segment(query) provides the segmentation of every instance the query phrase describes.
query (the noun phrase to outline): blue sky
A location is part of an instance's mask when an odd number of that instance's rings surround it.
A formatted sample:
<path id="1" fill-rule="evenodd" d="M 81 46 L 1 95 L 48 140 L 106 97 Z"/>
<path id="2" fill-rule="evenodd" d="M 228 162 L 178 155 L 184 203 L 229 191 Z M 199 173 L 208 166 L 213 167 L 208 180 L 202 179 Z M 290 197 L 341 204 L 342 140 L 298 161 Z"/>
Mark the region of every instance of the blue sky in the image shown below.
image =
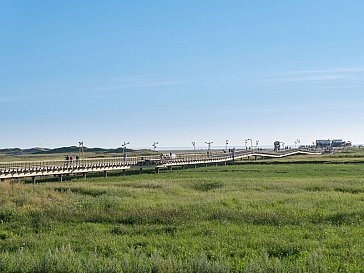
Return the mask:
<path id="1" fill-rule="evenodd" d="M 245 138 L 259 139 L 262 145 L 270 145 L 276 139 L 292 144 L 299 137 L 302 143 L 310 143 L 318 138 L 342 138 L 364 144 L 363 116 L 364 112 L 364 2 L 359 0 L 251 1 L 216 0 L 144 1 L 10 1 L 0 0 L 0 114 L 1 122 L 0 147 L 50 147 L 76 145 L 82 139 L 86 146 L 117 147 L 124 141 L 131 141 L 131 147 L 150 147 L 154 140 L 164 147 L 188 147 L 194 139 L 199 147 L 206 141 L 214 141 L 214 145 L 223 146 L 226 138 L 235 146 L 241 146 Z"/>

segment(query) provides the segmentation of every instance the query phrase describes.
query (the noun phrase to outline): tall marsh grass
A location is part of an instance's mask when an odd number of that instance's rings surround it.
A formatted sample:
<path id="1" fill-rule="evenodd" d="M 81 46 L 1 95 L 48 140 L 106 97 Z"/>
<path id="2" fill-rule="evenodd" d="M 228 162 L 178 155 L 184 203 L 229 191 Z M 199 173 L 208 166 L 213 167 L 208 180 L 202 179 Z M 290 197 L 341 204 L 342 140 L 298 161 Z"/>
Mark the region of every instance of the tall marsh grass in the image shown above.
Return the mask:
<path id="1" fill-rule="evenodd" d="M 364 181 L 362 165 L 356 164 L 291 164 L 287 165 L 242 165 L 183 170 L 163 173 L 159 175 L 148 174 L 120 177 L 76 179 L 61 183 L 57 182 L 41 183 L 36 185 L 6 182 L 0 183 L 0 272 L 362 272 L 364 268 Z"/>

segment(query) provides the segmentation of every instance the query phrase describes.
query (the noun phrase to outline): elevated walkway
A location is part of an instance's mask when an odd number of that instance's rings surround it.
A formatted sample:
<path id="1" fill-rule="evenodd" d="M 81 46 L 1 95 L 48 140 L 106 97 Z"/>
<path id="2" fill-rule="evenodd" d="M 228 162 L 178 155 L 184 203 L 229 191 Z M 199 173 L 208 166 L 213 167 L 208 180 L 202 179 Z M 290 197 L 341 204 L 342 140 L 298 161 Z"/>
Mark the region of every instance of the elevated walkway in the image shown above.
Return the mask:
<path id="1" fill-rule="evenodd" d="M 125 159 L 121 157 L 107 158 L 82 159 L 73 161 L 67 160 L 32 161 L 24 162 L 4 162 L 0 163 L 0 180 L 7 179 L 30 177 L 35 181 L 35 177 L 44 176 L 59 176 L 62 181 L 62 175 L 81 174 L 85 175 L 91 172 L 104 172 L 106 176 L 108 171 L 113 171 L 120 170 L 124 171 L 130 169 L 138 169 L 142 170 L 148 168 L 155 168 L 157 174 L 161 168 L 170 168 L 174 166 L 199 165 L 204 165 L 233 162 L 238 159 L 254 157 L 271 158 L 281 158 L 296 155 L 315 155 L 322 154 L 314 151 L 302 150 L 295 149 L 278 152 L 265 150 L 259 151 L 250 151 L 242 150 L 226 153 L 219 151 L 210 154 L 204 153 L 194 153 L 174 154 L 170 156 L 147 156 L 129 157 Z"/>

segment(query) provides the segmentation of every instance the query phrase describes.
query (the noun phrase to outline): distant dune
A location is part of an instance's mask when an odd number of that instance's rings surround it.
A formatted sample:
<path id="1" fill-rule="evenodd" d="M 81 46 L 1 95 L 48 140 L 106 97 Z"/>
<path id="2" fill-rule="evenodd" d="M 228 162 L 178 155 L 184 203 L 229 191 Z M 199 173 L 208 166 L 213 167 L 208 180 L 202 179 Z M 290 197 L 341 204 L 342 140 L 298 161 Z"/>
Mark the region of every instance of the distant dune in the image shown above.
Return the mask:
<path id="1" fill-rule="evenodd" d="M 26 149 L 14 148 L 10 148 L 0 149 L 0 153 L 8 155 L 16 155 L 37 154 L 48 154 L 69 153 L 76 153 L 79 151 L 79 147 L 75 146 L 71 146 L 67 147 L 61 147 L 52 149 L 48 148 L 40 148 L 38 147 Z M 124 150 L 121 148 L 112 149 L 98 148 L 90 148 L 84 147 L 84 151 L 86 152 L 105 153 L 120 153 Z M 128 149 L 125 150 L 129 152 L 134 150 Z"/>

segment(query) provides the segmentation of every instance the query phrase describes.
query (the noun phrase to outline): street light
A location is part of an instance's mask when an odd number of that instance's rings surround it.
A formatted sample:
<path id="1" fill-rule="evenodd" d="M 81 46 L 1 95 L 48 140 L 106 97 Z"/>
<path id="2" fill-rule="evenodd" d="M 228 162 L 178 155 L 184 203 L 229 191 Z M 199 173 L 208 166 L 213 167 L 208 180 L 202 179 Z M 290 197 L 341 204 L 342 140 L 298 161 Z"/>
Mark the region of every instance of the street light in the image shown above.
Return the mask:
<path id="1" fill-rule="evenodd" d="M 300 144 L 300 139 L 297 139 L 295 142 L 295 145 L 297 149 L 297 145 Z"/>
<path id="2" fill-rule="evenodd" d="M 208 145 L 208 149 L 207 154 L 209 158 L 210 154 L 211 144 L 214 142 L 204 142 Z"/>
<path id="3" fill-rule="evenodd" d="M 158 143 L 159 145 L 159 142 L 154 142 L 152 146 L 154 147 L 154 152 L 156 150 L 157 146 Z"/>
<path id="4" fill-rule="evenodd" d="M 84 150 L 83 141 L 80 141 L 79 144 L 79 154 L 80 158 L 82 154 L 82 158 L 84 158 Z"/>
<path id="5" fill-rule="evenodd" d="M 282 146 L 283 146 L 283 150 L 285 150 L 285 142 L 281 142 Z"/>
<path id="6" fill-rule="evenodd" d="M 247 151 L 247 144 L 249 140 L 251 142 L 251 146 L 249 147 L 252 147 L 252 139 L 250 138 L 246 139 L 245 140 L 245 148 Z"/>
<path id="7" fill-rule="evenodd" d="M 227 152 L 229 141 L 229 140 L 225 140 L 225 149 Z"/>
<path id="8" fill-rule="evenodd" d="M 259 142 L 259 140 L 256 140 L 256 149 L 259 150 L 258 148 Z"/>
<path id="9" fill-rule="evenodd" d="M 122 143 L 123 152 L 123 156 L 125 162 L 127 157 L 126 152 L 126 146 L 130 144 L 131 143 L 127 142 L 124 141 L 123 145 Z"/>
<path id="10" fill-rule="evenodd" d="M 191 142 L 192 144 L 195 152 L 196 148 L 196 142 L 194 141 Z"/>

